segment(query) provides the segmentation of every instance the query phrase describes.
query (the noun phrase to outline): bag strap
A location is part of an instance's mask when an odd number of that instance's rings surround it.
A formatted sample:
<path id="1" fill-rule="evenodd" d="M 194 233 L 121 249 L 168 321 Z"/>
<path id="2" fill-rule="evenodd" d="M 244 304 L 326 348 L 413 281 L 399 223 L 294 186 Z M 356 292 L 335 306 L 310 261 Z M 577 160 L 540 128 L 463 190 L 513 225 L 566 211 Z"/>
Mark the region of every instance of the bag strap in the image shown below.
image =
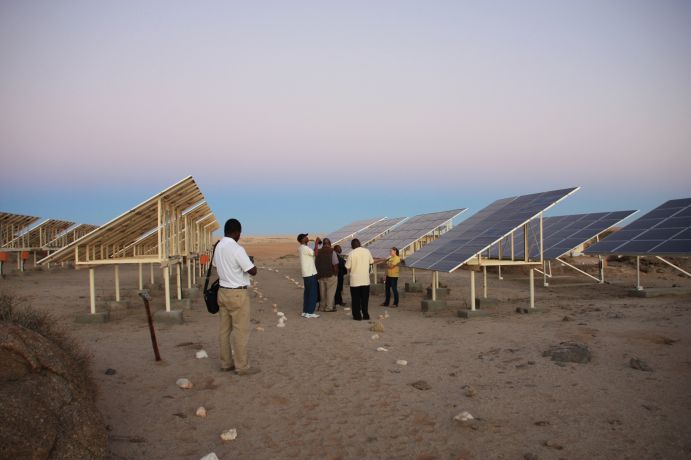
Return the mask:
<path id="1" fill-rule="evenodd" d="M 205 283 L 204 288 L 204 292 L 206 293 L 208 289 L 208 286 L 212 268 L 215 251 L 216 247 L 220 241 L 219 239 L 219 241 L 215 243 L 213 247 L 212 256 L 209 262 L 209 266 L 207 271 Z"/>

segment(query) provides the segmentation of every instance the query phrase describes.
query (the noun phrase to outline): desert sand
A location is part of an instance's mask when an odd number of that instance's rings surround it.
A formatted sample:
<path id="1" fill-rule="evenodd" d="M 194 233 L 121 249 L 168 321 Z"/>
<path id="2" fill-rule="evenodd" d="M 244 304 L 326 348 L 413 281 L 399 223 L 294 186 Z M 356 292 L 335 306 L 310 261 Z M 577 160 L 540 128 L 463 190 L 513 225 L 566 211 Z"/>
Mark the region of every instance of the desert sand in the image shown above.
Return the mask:
<path id="1" fill-rule="evenodd" d="M 134 293 L 137 286 L 137 266 L 121 267 L 121 285 L 131 306 L 103 324 L 75 324 L 74 315 L 88 311 L 88 271 L 65 268 L 19 274 L 12 271 L 0 283 L 0 290 L 16 295 L 35 308 L 46 309 L 93 355 L 93 376 L 99 388 L 98 406 L 108 427 L 110 459 L 198 459 L 214 451 L 220 459 L 279 459 L 320 458 L 343 459 L 405 459 L 640 458 L 688 459 L 691 452 L 691 296 L 640 298 L 629 296 L 636 275 L 630 264 L 614 263 L 605 272 L 609 284 L 599 285 L 574 273 L 556 268 L 548 289 L 536 278 L 536 304 L 543 312 L 517 315 L 516 307 L 528 307 L 528 283 L 525 270 L 506 271 L 503 281 L 489 273 L 489 296 L 497 300 L 486 318 L 461 319 L 455 312 L 468 304 L 469 272 L 441 274 L 440 281 L 449 286 L 448 309 L 423 316 L 420 306 L 424 294 L 402 292 L 412 272 L 403 268 L 400 282 L 401 300 L 399 309 L 380 307 L 384 295 L 370 298 L 371 321 L 355 322 L 343 308 L 315 319 L 301 319 L 302 289 L 285 277 L 301 281 L 294 238 L 242 238 L 260 268 L 252 294 L 251 364 L 262 369 L 258 375 L 241 376 L 219 371 L 218 318 L 205 310 L 200 294 L 194 297 L 182 325 L 155 325 L 163 362 L 155 363 L 142 302 Z M 560 363 L 542 355 L 553 345 L 570 340 L 587 346 L 593 357 L 588 363 Z M 651 265 L 642 276 L 643 286 L 691 286 L 691 280 L 662 265 Z M 96 271 L 99 300 L 114 299 L 113 268 L 104 266 Z M 158 269 L 151 292 L 153 309 L 164 308 Z M 385 329 L 375 339 L 370 329 L 378 316 Z M 237 439 L 223 442 L 219 434 L 234 427 Z M 286 327 L 280 328 L 272 304 L 287 317 Z M 641 359 L 652 371 L 633 369 L 631 358 Z M 188 378 L 194 387 L 182 390 L 175 384 L 178 378 Z M 453 419 L 465 410 L 475 418 L 465 423 Z M 429 286 L 431 274 L 418 271 L 418 280 Z M 194 354 L 203 348 L 210 358 L 198 360 Z M 194 415 L 200 405 L 208 410 L 205 418 Z M 578 257 L 577 263 L 594 261 Z M 343 300 L 351 304 L 347 290 Z M 480 275 L 477 292 L 482 295 Z"/>

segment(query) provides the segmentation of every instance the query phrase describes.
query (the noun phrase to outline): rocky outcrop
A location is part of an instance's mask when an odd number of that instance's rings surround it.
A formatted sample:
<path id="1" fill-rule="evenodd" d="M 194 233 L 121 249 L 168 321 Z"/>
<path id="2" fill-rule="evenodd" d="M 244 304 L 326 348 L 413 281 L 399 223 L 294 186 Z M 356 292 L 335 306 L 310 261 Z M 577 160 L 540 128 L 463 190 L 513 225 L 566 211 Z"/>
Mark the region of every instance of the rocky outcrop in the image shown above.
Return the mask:
<path id="1" fill-rule="evenodd" d="M 106 428 L 94 402 L 94 388 L 83 365 L 68 350 L 62 349 L 61 345 L 36 332 L 9 322 L 0 322 L 0 405 L 0 458 L 61 459 L 94 459 L 105 458 L 107 443 Z"/>

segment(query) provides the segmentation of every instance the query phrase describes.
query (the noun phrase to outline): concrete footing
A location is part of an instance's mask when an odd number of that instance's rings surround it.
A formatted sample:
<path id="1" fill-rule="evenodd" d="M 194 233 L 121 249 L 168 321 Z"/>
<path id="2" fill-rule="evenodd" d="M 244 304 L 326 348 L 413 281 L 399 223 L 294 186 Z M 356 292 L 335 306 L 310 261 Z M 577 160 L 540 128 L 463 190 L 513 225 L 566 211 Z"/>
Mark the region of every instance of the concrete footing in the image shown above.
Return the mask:
<path id="1" fill-rule="evenodd" d="M 168 312 L 164 310 L 159 310 L 154 313 L 153 317 L 155 322 L 159 323 L 172 324 L 181 324 L 184 322 L 182 310 L 172 310 Z"/>
<path id="2" fill-rule="evenodd" d="M 196 287 L 191 287 L 193 288 L 182 288 L 182 294 L 183 298 L 187 299 L 197 297 L 199 297 L 200 293 L 200 289 Z"/>
<path id="3" fill-rule="evenodd" d="M 105 311 L 104 312 L 88 313 L 80 313 L 75 316 L 75 322 L 80 323 L 104 323 L 109 321 L 110 317 L 109 312 Z"/>
<path id="4" fill-rule="evenodd" d="M 448 288 L 441 288 L 441 287 L 436 289 L 436 294 L 437 298 L 444 298 L 448 296 L 450 291 Z M 427 296 L 430 300 L 432 296 L 432 290 L 431 288 L 427 288 L 426 293 L 427 291 Z"/>
<path id="5" fill-rule="evenodd" d="M 421 312 L 428 312 L 432 311 L 443 310 L 447 308 L 447 304 L 445 300 L 436 299 L 438 300 L 425 299 L 421 301 Z"/>
<path id="6" fill-rule="evenodd" d="M 497 299 L 493 298 L 476 298 L 476 307 L 479 308 L 484 308 L 495 307 L 499 304 L 498 303 Z"/>
<path id="7" fill-rule="evenodd" d="M 488 316 L 489 312 L 485 310 L 475 309 L 477 310 L 464 309 L 460 309 L 462 310 L 458 310 L 457 315 L 462 318 L 471 319 L 471 318 Z"/>
<path id="8" fill-rule="evenodd" d="M 632 290 L 628 292 L 630 296 L 645 298 L 667 296 L 678 296 L 691 295 L 691 288 L 683 287 L 672 287 L 668 288 L 646 288 L 642 290 Z"/>
<path id="9" fill-rule="evenodd" d="M 419 283 L 405 283 L 405 292 L 422 292 L 422 285 Z"/>
<path id="10" fill-rule="evenodd" d="M 184 298 L 180 300 L 176 299 L 171 299 L 171 306 L 180 309 L 190 309 L 191 307 L 191 299 L 186 299 Z"/>

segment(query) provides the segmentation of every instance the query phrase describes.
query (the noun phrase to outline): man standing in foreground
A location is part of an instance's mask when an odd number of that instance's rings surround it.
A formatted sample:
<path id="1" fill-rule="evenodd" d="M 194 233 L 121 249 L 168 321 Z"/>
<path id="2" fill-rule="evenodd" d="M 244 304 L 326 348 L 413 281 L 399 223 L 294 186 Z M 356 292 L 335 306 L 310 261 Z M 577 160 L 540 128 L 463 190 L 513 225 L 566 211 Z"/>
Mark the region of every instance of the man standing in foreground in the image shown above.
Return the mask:
<path id="1" fill-rule="evenodd" d="M 320 316 L 314 313 L 317 302 L 317 294 L 318 290 L 317 273 L 315 262 L 315 256 L 318 252 L 318 246 L 321 241 L 318 236 L 315 240 L 315 248 L 313 251 L 308 245 L 308 234 L 301 233 L 297 236 L 297 240 L 300 244 L 298 249 L 300 261 L 301 271 L 303 279 L 304 288 L 303 301 L 303 312 L 301 316 L 308 318 L 317 318 Z"/>
<path id="2" fill-rule="evenodd" d="M 346 268 L 350 270 L 350 289 L 352 301 L 352 314 L 354 320 L 369 320 L 368 306 L 370 285 L 370 267 L 374 262 L 371 252 L 367 249 L 361 247 L 360 242 L 357 238 L 352 240 L 351 244 L 352 250 L 346 262 Z"/>
<path id="3" fill-rule="evenodd" d="M 250 283 L 250 275 L 255 276 L 257 272 L 257 268 L 249 258 L 244 248 L 238 244 L 242 229 L 239 221 L 231 218 L 225 223 L 224 236 L 218 243 L 215 249 L 213 264 L 217 267 L 220 286 L 218 297 L 220 320 L 219 334 L 222 371 L 234 371 L 239 375 L 249 375 L 259 373 L 259 368 L 249 366 L 247 348 L 250 331 L 250 302 L 247 288 Z M 232 353 L 231 350 L 231 331 L 232 333 Z"/>

